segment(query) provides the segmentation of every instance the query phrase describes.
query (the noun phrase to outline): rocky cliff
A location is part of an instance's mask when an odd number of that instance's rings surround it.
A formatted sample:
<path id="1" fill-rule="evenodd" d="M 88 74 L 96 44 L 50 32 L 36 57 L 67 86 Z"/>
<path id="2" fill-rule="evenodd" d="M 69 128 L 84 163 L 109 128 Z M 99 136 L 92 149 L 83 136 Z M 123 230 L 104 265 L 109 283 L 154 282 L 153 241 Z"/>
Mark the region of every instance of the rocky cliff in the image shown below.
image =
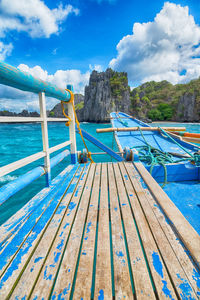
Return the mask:
<path id="1" fill-rule="evenodd" d="M 101 72 L 93 71 L 90 76 L 89 85 L 85 87 L 85 96 L 79 94 L 75 94 L 75 107 L 79 121 L 100 122 L 109 122 L 109 113 L 113 111 L 120 111 L 125 112 L 147 122 L 165 120 L 185 122 L 200 122 L 200 79 L 193 80 L 186 84 L 181 84 L 173 85 L 167 81 L 155 82 L 153 81 L 144 83 L 131 91 L 128 82 L 127 73 L 123 72 L 116 72 L 111 69 L 107 69 L 106 72 Z M 7 111 L 0 111 L 0 116 L 40 116 L 37 112 L 30 113 L 25 110 L 18 114 Z M 53 117 L 63 117 L 62 111 L 60 102 L 52 110 L 48 112 L 48 116 Z"/>
<path id="2" fill-rule="evenodd" d="M 187 92 L 181 96 L 178 103 L 177 107 L 176 116 L 176 120 L 182 122 L 199 122 L 200 120 L 200 100 L 197 94 L 197 92 L 191 93 L 187 93 Z"/>
<path id="3" fill-rule="evenodd" d="M 83 114 L 83 120 L 91 122 L 103 122 L 108 121 L 109 113 L 113 111 L 121 111 L 129 113 L 130 111 L 130 89 L 128 83 L 127 73 L 121 72 L 116 72 L 111 69 L 107 69 L 106 72 L 101 72 L 93 71 L 90 77 L 89 85 L 85 87 L 85 94 Z"/>

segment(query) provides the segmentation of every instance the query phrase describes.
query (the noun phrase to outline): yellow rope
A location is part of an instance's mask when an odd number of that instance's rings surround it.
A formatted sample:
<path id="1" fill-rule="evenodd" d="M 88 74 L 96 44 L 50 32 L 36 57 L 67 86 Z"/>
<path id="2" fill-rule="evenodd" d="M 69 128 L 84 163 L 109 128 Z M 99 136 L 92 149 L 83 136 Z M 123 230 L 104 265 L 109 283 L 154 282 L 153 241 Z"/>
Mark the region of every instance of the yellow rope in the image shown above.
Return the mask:
<path id="1" fill-rule="evenodd" d="M 90 159 L 91 163 L 94 163 L 93 158 L 92 160 L 91 151 L 90 153 L 86 144 L 83 136 L 82 133 L 80 126 L 80 123 L 79 123 L 75 109 L 74 100 L 74 95 L 72 91 L 67 89 L 65 90 L 68 91 L 70 93 L 71 97 L 69 102 L 67 102 L 72 104 L 72 105 L 75 118 L 75 121 L 77 125 L 78 130 L 83 142 L 85 147 L 87 151 L 87 157 Z M 62 111 L 65 117 L 69 119 L 68 120 L 65 125 L 68 126 L 69 126 L 72 121 L 70 117 L 66 115 L 64 107 L 63 101 L 61 101 Z"/>

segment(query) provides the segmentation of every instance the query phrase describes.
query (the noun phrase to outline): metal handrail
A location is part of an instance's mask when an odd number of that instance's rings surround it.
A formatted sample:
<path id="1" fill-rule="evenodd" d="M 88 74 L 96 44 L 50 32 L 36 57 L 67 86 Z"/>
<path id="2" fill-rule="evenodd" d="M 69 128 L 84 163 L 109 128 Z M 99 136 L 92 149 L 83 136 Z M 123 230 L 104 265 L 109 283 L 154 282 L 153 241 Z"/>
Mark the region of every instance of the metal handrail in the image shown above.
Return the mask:
<path id="1" fill-rule="evenodd" d="M 71 96 L 69 92 L 64 89 L 59 88 L 55 85 L 49 82 L 46 82 L 42 80 L 37 78 L 26 72 L 24 72 L 4 62 L 0 61 L 0 83 L 9 86 L 25 91 L 29 91 L 30 92 L 39 94 L 44 92 L 47 96 L 55 98 L 64 101 L 69 102 L 71 98 Z"/>

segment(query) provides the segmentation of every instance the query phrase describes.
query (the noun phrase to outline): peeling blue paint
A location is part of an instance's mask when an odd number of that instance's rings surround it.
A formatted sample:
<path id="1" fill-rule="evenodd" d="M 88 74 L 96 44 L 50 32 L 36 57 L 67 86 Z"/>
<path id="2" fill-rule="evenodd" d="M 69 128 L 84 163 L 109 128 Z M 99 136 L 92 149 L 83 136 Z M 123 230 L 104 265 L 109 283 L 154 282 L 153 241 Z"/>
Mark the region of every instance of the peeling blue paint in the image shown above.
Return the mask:
<path id="1" fill-rule="evenodd" d="M 35 263 L 36 263 L 42 259 L 43 259 L 43 257 L 39 257 L 35 259 L 34 262 Z"/>
<path id="2" fill-rule="evenodd" d="M 73 176 L 73 175 L 77 168 L 77 165 L 74 169 L 74 172 L 71 172 L 67 178 L 66 182 L 61 187 L 57 192 L 56 197 L 49 199 L 47 208 L 44 211 L 43 205 L 38 206 L 33 213 L 26 222 L 24 222 L 22 227 L 19 230 L 17 235 L 16 235 L 2 252 L 0 256 L 0 270 L 6 264 L 8 259 L 17 251 L 19 246 L 24 240 L 24 239 L 29 232 L 31 233 L 26 240 L 20 249 L 15 258 L 10 265 L 6 271 L 3 277 L 1 278 L 0 287 L 2 287 L 5 283 L 19 267 L 24 257 L 32 246 L 35 240 L 42 231 L 46 225 L 60 198 Z M 78 179 L 81 169 L 80 167 L 75 177 Z M 67 192 L 73 191 L 72 185 L 70 185 Z M 43 212 L 41 219 L 38 220 L 38 216 Z M 37 224 L 36 222 L 37 219 Z"/>
<path id="3" fill-rule="evenodd" d="M 70 289 L 71 285 L 71 283 L 69 283 L 67 288 L 64 289 L 63 292 L 64 295 L 67 295 Z"/>
<path id="4" fill-rule="evenodd" d="M 69 211 L 67 215 L 68 217 L 70 215 L 72 211 L 76 206 L 77 204 L 76 203 L 72 201 L 72 203 L 71 201 L 68 207 Z"/>
<path id="5" fill-rule="evenodd" d="M 189 296 L 190 298 L 189 297 L 190 300 L 194 300 L 196 299 L 191 296 L 192 289 L 187 280 L 183 278 L 181 278 L 180 274 L 176 274 L 177 276 L 182 282 L 183 283 L 179 284 L 179 288 L 181 289 L 182 293 L 180 294 L 183 300 L 184 299 L 188 299 L 188 298 Z"/>
<path id="6" fill-rule="evenodd" d="M 87 226 L 87 230 L 86 233 L 88 234 L 90 231 L 90 227 L 92 224 L 92 222 L 89 222 Z"/>
<path id="7" fill-rule="evenodd" d="M 61 252 L 54 252 L 54 262 L 57 263 L 61 254 Z"/>
<path id="8" fill-rule="evenodd" d="M 117 211 L 117 207 L 115 207 L 114 210 Z"/>
<path id="9" fill-rule="evenodd" d="M 122 251 L 117 252 L 116 250 L 116 255 L 119 257 L 123 257 L 124 255 Z"/>
<path id="10" fill-rule="evenodd" d="M 162 279 L 163 278 L 164 278 L 162 262 L 161 263 L 160 258 L 158 254 L 159 253 L 153 252 L 152 257 L 153 261 L 153 265 L 156 271 Z M 167 282 L 166 280 L 162 280 L 163 286 L 162 290 L 166 297 L 170 299 L 173 299 L 172 296 L 171 292 L 167 286 Z"/>
<path id="11" fill-rule="evenodd" d="M 57 246 L 57 249 L 60 250 L 61 250 L 64 244 L 64 240 L 63 238 Z"/>
<path id="12" fill-rule="evenodd" d="M 195 281 L 198 289 L 200 290 L 200 273 L 196 271 L 198 270 L 194 269 L 193 268 L 193 272 L 192 277 Z M 197 295 L 200 296 L 200 291 L 199 292 L 198 290 Z"/>
<path id="13" fill-rule="evenodd" d="M 78 195 L 79 191 L 81 187 L 82 186 L 78 186 L 74 195 L 76 198 Z"/>
<path id="14" fill-rule="evenodd" d="M 126 173 L 124 176 L 125 180 L 128 180 L 128 177 Z"/>
<path id="15" fill-rule="evenodd" d="M 173 298 L 172 297 L 171 291 L 168 289 L 167 285 L 167 281 L 163 280 L 162 279 L 163 286 L 162 290 L 164 294 L 165 294 L 168 299 L 169 296 L 169 299 L 175 299 Z"/>
<path id="16" fill-rule="evenodd" d="M 160 260 L 160 258 L 158 254 L 159 253 L 153 252 L 152 257 L 153 261 L 153 265 L 156 271 L 161 277 L 162 279 L 163 277 L 163 268 L 162 264 Z"/>
<path id="17" fill-rule="evenodd" d="M 127 204 L 126 203 L 122 203 L 122 206 L 126 206 Z"/>
<path id="18" fill-rule="evenodd" d="M 82 250 L 82 255 L 86 255 L 87 254 L 85 250 L 83 252 Z"/>
<path id="19" fill-rule="evenodd" d="M 66 227 L 70 225 L 68 222 L 64 225 L 64 227 L 62 228 L 66 229 Z"/>
<path id="20" fill-rule="evenodd" d="M 48 266 L 46 266 L 45 269 L 43 279 L 48 280 L 52 280 L 53 275 L 51 273 L 48 277 L 47 272 L 47 270 Z"/>
<path id="21" fill-rule="evenodd" d="M 102 289 L 99 291 L 98 300 L 104 300 L 104 291 Z"/>

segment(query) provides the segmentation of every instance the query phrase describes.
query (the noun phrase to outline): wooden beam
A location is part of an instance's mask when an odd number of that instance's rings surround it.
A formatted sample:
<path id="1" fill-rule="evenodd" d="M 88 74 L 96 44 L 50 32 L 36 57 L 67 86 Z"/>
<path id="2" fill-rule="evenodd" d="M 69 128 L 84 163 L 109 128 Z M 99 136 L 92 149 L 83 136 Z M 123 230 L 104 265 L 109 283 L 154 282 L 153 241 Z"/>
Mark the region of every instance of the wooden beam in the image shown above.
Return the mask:
<path id="1" fill-rule="evenodd" d="M 200 236 L 185 218 L 176 206 L 154 179 L 141 163 L 133 163 L 147 185 L 152 194 L 163 210 L 172 223 L 174 228 L 186 247 L 189 251 L 195 262 L 200 266 Z"/>
<path id="2" fill-rule="evenodd" d="M 192 143 L 196 143 L 200 144 L 200 138 L 188 137 L 182 137 L 182 140 L 188 142 Z"/>
<path id="3" fill-rule="evenodd" d="M 111 269 L 111 263 L 110 240 L 109 221 L 108 198 L 107 167 L 106 163 L 102 164 L 101 179 L 101 189 L 100 198 L 99 217 L 98 235 L 97 250 L 96 269 L 95 282 L 95 286 L 94 299 L 112 299 L 112 292 Z"/>
<path id="4" fill-rule="evenodd" d="M 127 127 L 125 128 L 108 128 L 96 129 L 96 131 L 97 133 L 112 132 L 118 131 L 119 132 L 137 131 L 138 131 L 138 127 Z M 170 131 L 184 131 L 187 129 L 184 127 L 162 127 L 163 130 Z M 158 131 L 161 129 L 158 127 L 141 127 L 139 128 L 143 131 Z"/>

